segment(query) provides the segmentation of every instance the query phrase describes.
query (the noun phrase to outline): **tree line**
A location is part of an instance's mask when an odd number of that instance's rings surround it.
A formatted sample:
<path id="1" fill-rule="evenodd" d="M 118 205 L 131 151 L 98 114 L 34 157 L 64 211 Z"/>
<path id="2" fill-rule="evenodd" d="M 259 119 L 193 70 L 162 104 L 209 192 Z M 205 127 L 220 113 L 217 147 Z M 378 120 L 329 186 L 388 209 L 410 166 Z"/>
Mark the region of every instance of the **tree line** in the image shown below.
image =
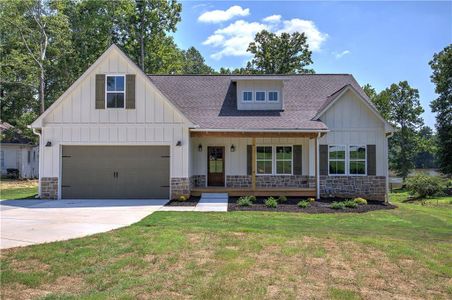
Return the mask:
<path id="1" fill-rule="evenodd" d="M 315 73 L 309 66 L 313 64 L 306 35 L 299 32 L 275 34 L 264 30 L 256 34 L 254 41 L 249 44 L 248 50 L 253 56 L 245 67 L 233 69 L 221 68 L 217 71 L 207 65 L 201 53 L 194 47 L 185 50 L 178 47 L 170 33 L 177 31 L 177 25 L 181 20 L 182 4 L 175 0 L 104 0 L 12 0 L 0 2 L 1 65 L 0 80 L 1 119 L 14 125 L 30 137 L 36 138 L 26 127 L 52 103 L 114 42 L 147 74 L 284 74 Z M 421 115 L 423 111 L 419 101 L 419 92 L 405 81 L 393 84 L 378 94 L 369 83 L 363 87 L 366 93 L 385 119 L 395 125 L 398 130 L 390 140 L 390 167 L 405 178 L 413 167 L 435 167 L 439 165 L 445 174 L 452 174 L 452 99 L 452 49 L 450 45 L 435 55 L 430 63 L 433 71 L 432 79 L 439 97 L 432 102 L 431 107 L 436 114 L 436 133 L 424 125 Z"/>

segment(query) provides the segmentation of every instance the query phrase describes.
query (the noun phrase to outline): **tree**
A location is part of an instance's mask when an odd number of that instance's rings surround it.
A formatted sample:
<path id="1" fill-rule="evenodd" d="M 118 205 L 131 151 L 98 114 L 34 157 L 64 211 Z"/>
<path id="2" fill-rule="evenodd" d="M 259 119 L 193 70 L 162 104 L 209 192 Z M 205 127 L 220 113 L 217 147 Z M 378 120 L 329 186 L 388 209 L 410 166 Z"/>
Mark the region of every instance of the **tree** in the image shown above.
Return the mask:
<path id="1" fill-rule="evenodd" d="M 18 93 L 9 89 L 15 87 L 25 88 L 21 95 L 26 96 L 31 103 L 33 98 L 28 98 L 36 92 L 39 103 L 39 109 L 41 113 L 46 109 L 46 92 L 49 81 L 47 76 L 49 72 L 57 72 L 56 62 L 64 61 L 63 55 L 70 55 L 70 51 L 66 51 L 70 46 L 67 37 L 69 30 L 67 18 L 56 10 L 53 2 L 37 0 L 29 0 L 25 1 L 7 1 L 1 2 L 0 30 L 7 43 L 2 49 L 2 65 L 11 62 L 2 73 L 2 82 L 7 84 L 2 90 L 3 99 L 10 102 L 9 93 Z M 20 106 L 28 106 L 22 102 Z M 29 71 L 29 75 L 24 73 Z"/>
<path id="2" fill-rule="evenodd" d="M 415 168 L 437 168 L 436 160 L 437 152 L 437 148 L 436 135 L 433 134 L 433 130 L 427 126 L 423 126 L 418 133 L 418 151 L 415 157 Z"/>
<path id="3" fill-rule="evenodd" d="M 388 120 L 396 126 L 398 130 L 390 141 L 389 150 L 390 148 L 390 162 L 391 168 L 395 170 L 397 174 L 405 179 L 409 173 L 414 167 L 414 158 L 417 152 L 418 144 L 417 135 L 417 131 L 423 124 L 423 120 L 420 116 L 424 111 L 420 104 L 418 90 L 410 87 L 407 81 L 402 81 L 397 84 L 393 84 L 381 93 L 388 97 L 390 108 L 388 116 Z"/>
<path id="4" fill-rule="evenodd" d="M 448 175 L 452 175 L 452 45 L 449 45 L 438 53 L 434 55 L 432 61 L 429 63 L 433 71 L 431 78 L 432 82 L 436 85 L 435 91 L 439 95 L 437 99 L 433 100 L 431 104 L 432 111 L 436 113 L 436 120 L 438 155 L 439 164 L 441 171 Z"/>
<path id="5" fill-rule="evenodd" d="M 254 56 L 251 62 L 252 65 L 254 65 L 257 72 L 267 74 L 280 74 L 303 73 L 309 73 L 314 71 L 306 69 L 304 68 L 312 63 L 311 56 L 312 53 L 307 43 L 306 34 L 297 32 L 291 34 L 287 33 L 282 33 L 279 35 L 264 30 L 256 34 L 255 41 L 250 43 L 247 51 L 251 52 Z"/>
<path id="6" fill-rule="evenodd" d="M 199 51 L 194 47 L 190 47 L 187 51 L 183 51 L 184 59 L 184 68 L 183 70 L 184 74 L 211 74 L 215 72 L 212 68 L 205 64 L 205 61 L 203 57 Z"/>
<path id="7" fill-rule="evenodd" d="M 377 109 L 380 113 L 384 119 L 389 120 L 389 113 L 391 109 L 391 107 L 389 101 L 388 93 L 385 91 L 380 92 L 382 93 L 377 93 L 375 89 L 369 84 L 367 84 L 362 87 L 366 94 Z"/>

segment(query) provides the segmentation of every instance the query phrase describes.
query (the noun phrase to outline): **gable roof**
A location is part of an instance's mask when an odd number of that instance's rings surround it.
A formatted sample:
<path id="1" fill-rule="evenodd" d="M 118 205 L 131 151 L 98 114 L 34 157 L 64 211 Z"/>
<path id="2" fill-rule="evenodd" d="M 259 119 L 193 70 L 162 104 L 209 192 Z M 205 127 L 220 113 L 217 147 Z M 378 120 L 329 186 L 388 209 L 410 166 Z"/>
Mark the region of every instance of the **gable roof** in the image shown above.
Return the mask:
<path id="1" fill-rule="evenodd" d="M 23 135 L 21 131 L 10 124 L 9 123 L 0 121 L 0 133 L 2 136 L 0 143 L 5 144 L 22 144 L 33 145 L 34 143 L 31 139 Z"/>
<path id="2" fill-rule="evenodd" d="M 42 127 L 42 122 L 46 116 L 62 102 L 81 82 L 102 62 L 113 52 L 117 53 L 134 67 L 138 74 L 139 72 L 144 78 L 148 78 L 146 74 L 115 44 L 112 44 L 83 74 L 48 108 L 29 126 L 32 128 L 38 128 Z M 182 118 L 191 126 L 193 125 L 182 112 L 180 112 L 176 106 L 163 95 L 162 95 L 170 106 L 179 113 Z M 149 80 L 148 83 L 152 85 L 154 84 Z M 157 87 L 156 89 L 159 94 L 160 92 Z"/>
<path id="3" fill-rule="evenodd" d="M 346 86 L 352 86 L 364 98 L 364 92 L 351 74 L 300 74 L 298 75 L 149 75 L 150 79 L 161 92 L 181 110 L 183 114 L 201 129 L 228 129 L 261 130 L 275 130 L 279 129 L 292 130 L 328 130 L 327 126 L 315 117 L 329 100 L 331 96 L 337 93 Z M 237 110 L 236 81 L 247 79 L 283 80 L 283 100 L 284 110 L 278 111 Z"/>

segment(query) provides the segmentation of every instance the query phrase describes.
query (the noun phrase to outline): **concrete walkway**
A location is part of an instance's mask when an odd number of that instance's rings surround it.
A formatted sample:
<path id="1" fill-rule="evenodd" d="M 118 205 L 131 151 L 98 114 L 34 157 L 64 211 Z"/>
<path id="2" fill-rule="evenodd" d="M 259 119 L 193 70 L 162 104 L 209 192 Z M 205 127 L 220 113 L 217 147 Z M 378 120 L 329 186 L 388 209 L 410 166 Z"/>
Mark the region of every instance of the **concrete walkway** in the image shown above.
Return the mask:
<path id="1" fill-rule="evenodd" d="M 124 200 L 114 199 L 110 200 L 53 200 L 49 201 L 41 200 L 6 200 L 0 201 L 0 249 L 70 239 L 107 231 L 132 224 L 160 209 L 169 200 L 146 200 L 140 199 L 134 200 L 130 199 Z"/>
<path id="2" fill-rule="evenodd" d="M 200 200 L 196 206 L 164 206 L 158 210 L 163 211 L 186 211 L 207 212 L 226 212 L 228 207 L 228 193 L 203 193 Z"/>

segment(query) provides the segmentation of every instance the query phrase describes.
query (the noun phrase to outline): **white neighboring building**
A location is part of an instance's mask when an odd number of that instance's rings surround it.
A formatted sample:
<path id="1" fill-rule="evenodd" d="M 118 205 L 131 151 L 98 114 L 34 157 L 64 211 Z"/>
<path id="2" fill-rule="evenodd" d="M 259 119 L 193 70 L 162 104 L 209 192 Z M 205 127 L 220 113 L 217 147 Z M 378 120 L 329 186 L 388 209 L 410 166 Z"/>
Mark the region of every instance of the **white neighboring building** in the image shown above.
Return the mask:
<path id="1" fill-rule="evenodd" d="M 38 178 L 39 170 L 39 147 L 27 138 L 22 136 L 18 131 L 14 130 L 13 126 L 5 122 L 0 122 L 0 130 L 3 135 L 8 130 L 12 130 L 14 134 L 7 135 L 7 137 L 3 137 L 0 143 L 1 176 L 8 176 L 8 169 L 13 170 L 17 170 L 19 178 Z"/>

